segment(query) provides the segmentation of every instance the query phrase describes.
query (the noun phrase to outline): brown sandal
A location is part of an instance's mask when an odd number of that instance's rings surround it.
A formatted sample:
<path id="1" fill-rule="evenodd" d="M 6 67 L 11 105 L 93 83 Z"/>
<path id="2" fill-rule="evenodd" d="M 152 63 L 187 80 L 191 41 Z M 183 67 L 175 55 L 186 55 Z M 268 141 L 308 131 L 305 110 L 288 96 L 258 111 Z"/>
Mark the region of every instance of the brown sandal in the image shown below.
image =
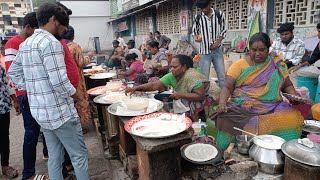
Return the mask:
<path id="1" fill-rule="evenodd" d="M 65 178 L 63 179 L 65 180 L 76 180 L 75 175 L 71 174 L 70 174 Z"/>
<path id="2" fill-rule="evenodd" d="M 2 167 L 2 174 L 10 179 L 14 178 L 18 176 L 18 171 L 12 167 L 10 166 L 6 167 Z"/>

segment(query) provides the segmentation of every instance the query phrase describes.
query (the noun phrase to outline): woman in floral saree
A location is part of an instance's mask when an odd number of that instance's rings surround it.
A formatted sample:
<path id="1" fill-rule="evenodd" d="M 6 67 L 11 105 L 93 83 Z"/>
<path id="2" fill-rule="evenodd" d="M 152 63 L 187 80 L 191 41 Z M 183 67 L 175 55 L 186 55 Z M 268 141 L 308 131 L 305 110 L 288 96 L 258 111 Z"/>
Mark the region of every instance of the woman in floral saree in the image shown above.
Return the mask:
<path id="1" fill-rule="evenodd" d="M 67 30 L 65 32 L 63 36 L 64 40 L 68 46 L 73 58 L 75 61 L 77 65 L 80 77 L 79 85 L 77 89 L 77 91 L 80 95 L 82 97 L 86 100 L 89 101 L 89 97 L 86 91 L 86 86 L 83 73 L 83 67 L 90 63 L 88 58 L 84 58 L 80 45 L 74 42 L 73 43 L 74 35 L 74 30 L 72 26 L 69 26 Z M 84 134 L 88 131 L 87 127 L 91 121 L 91 113 L 90 108 L 84 108 L 80 106 L 77 104 L 75 104 L 77 111 L 79 115 L 81 124 L 83 129 Z"/>
<path id="2" fill-rule="evenodd" d="M 299 111 L 292 108 L 290 104 L 282 100 L 281 92 L 283 92 L 295 95 L 295 90 L 288 76 L 288 70 L 283 60 L 278 57 L 272 58 L 269 54 L 270 40 L 267 34 L 263 33 L 256 33 L 250 40 L 249 44 L 250 48 L 248 56 L 235 62 L 230 68 L 227 73 L 227 79 L 221 92 L 217 111 L 218 112 L 210 117 L 216 121 L 216 125 L 219 130 L 217 137 L 217 143 L 221 149 L 225 150 L 231 142 L 235 140 L 235 136 L 241 133 L 233 129 L 233 126 L 255 134 L 270 134 L 275 135 L 287 140 L 295 139 L 300 137 L 303 123 L 303 118 Z M 231 94 L 230 100 L 228 100 Z"/>
<path id="3" fill-rule="evenodd" d="M 126 93 L 133 93 L 136 91 L 144 91 L 144 92 L 157 90 L 164 91 L 169 86 L 174 87 L 174 93 L 169 97 L 175 100 L 181 100 L 181 105 L 186 107 L 188 110 L 185 112 L 187 116 L 195 120 L 195 116 L 196 117 L 200 111 L 204 110 L 204 106 L 210 106 L 215 104 L 218 97 L 219 91 L 219 87 L 215 84 L 210 82 L 208 79 L 195 69 L 193 67 L 193 62 L 191 58 L 187 56 L 183 55 L 178 55 L 173 58 L 171 64 L 171 72 L 163 76 L 160 80 L 131 88 L 126 88 Z M 205 122 L 205 116 L 201 119 Z"/>

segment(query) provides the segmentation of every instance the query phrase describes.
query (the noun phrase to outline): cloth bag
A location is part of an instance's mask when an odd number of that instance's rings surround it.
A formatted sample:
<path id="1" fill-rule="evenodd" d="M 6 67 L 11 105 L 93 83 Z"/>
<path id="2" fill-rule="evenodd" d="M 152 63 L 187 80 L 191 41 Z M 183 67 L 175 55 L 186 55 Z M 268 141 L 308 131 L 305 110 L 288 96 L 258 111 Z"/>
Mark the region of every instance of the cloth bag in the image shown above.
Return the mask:
<path id="1" fill-rule="evenodd" d="M 180 114 L 183 113 L 187 112 L 191 109 L 189 107 L 185 106 L 181 100 L 181 99 L 177 100 L 173 100 L 173 107 L 174 113 Z"/>

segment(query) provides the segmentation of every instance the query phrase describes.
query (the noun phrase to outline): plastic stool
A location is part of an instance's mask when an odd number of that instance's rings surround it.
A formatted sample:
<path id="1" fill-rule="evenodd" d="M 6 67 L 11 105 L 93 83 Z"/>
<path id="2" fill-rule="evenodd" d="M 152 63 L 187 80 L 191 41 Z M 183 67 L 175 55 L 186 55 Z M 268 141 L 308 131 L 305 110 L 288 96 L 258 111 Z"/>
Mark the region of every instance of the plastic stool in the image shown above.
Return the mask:
<path id="1" fill-rule="evenodd" d="M 308 88 L 310 95 L 310 99 L 311 99 L 315 100 L 318 84 L 318 78 L 314 78 L 308 77 L 299 76 L 298 75 L 297 80 L 298 87 L 304 87 Z"/>

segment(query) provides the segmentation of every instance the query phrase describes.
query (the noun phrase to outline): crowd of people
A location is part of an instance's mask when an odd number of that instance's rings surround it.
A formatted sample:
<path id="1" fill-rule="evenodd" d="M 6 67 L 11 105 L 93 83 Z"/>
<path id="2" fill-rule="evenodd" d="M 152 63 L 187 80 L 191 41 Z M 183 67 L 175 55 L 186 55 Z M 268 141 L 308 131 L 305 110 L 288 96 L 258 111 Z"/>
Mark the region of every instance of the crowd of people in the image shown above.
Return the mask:
<path id="1" fill-rule="evenodd" d="M 201 10 L 200 14 L 195 17 L 192 32 L 194 40 L 200 44 L 200 69 L 195 69 L 192 57 L 180 54 L 175 56 L 171 59 L 167 55 L 171 39 L 157 31 L 154 34 L 150 32 L 145 42 L 137 49 L 134 40 L 129 40 L 126 44 L 119 32 L 115 32 L 115 38 L 112 43 L 113 49 L 109 57 L 104 63 L 110 69 L 116 68 L 122 70 L 119 74 L 123 75 L 127 81 L 134 81 L 135 87 L 125 89 L 127 93 L 137 93 L 141 91 L 167 91 L 170 87 L 173 91 L 169 98 L 173 99 L 174 113 L 184 113 L 195 121 L 199 119 L 206 121 L 208 116 L 215 121 L 218 129 L 217 143 L 220 148 L 225 150 L 239 132 L 233 131 L 234 126 L 256 134 L 273 134 L 288 140 L 300 137 L 303 121 L 302 115 L 287 102 L 282 100 L 281 92 L 296 95 L 295 88 L 297 75 L 302 72 L 311 76 L 320 75 L 317 63 L 320 58 L 320 43 L 308 58 L 303 41 L 295 37 L 293 31 L 295 26 L 291 23 L 284 23 L 276 30 L 281 36 L 272 42 L 266 33 L 257 33 L 250 38 L 248 56 L 238 60 L 226 72 L 221 44 L 227 33 L 225 15 L 222 11 L 211 9 L 210 0 L 198 0 L 196 4 Z M 23 28 L 20 34 L 6 42 L 3 54 L 5 63 L 0 66 L 0 146 L 2 173 L 8 177 L 13 178 L 18 176 L 18 171 L 9 165 L 9 130 L 11 105 L 15 108 L 17 114 L 22 113 L 25 131 L 23 149 L 23 165 L 22 180 L 34 179 L 47 180 L 73 179 L 67 171 L 73 168 L 78 180 L 89 180 L 88 165 L 88 154 L 82 135 L 87 132 L 86 125 L 91 121 L 91 116 L 83 73 L 83 68 L 90 63 L 88 58 L 84 57 L 81 47 L 74 41 L 75 31 L 73 27 L 69 25 L 69 17 L 73 12 L 60 3 L 43 3 L 36 13 L 29 13 L 24 17 Z M 36 148 L 40 131 L 44 134 L 44 146 L 47 150 L 48 162 L 48 176 L 35 173 Z M 210 72 L 211 62 L 218 75 L 218 83 L 210 81 Z M 320 23 L 316 26 L 320 40 Z M 215 109 L 215 113 L 209 114 L 208 109 Z"/>
<path id="2" fill-rule="evenodd" d="M 22 180 L 33 179 L 38 179 L 42 180 L 49 179 L 72 179 L 72 176 L 68 174 L 67 166 L 72 166 L 79 179 L 89 180 L 88 167 L 88 157 L 86 147 L 83 140 L 83 129 L 81 125 L 85 126 L 90 121 L 90 114 L 88 106 L 88 98 L 85 93 L 84 82 L 82 74 L 82 68 L 88 63 L 84 61 L 81 48 L 76 43 L 72 42 L 74 37 L 74 33 L 69 26 L 69 16 L 73 12 L 60 3 L 46 3 L 41 5 L 37 13 L 29 13 L 24 18 L 23 28 L 20 34 L 14 37 L 7 42 L 4 47 L 6 76 L 3 74 L 2 78 L 7 79 L 7 74 L 17 92 L 12 95 L 12 91 L 8 88 L 4 89 L 7 100 L 10 95 L 17 97 L 15 102 L 19 102 L 19 106 L 14 104 L 18 113 L 22 113 L 24 124 L 25 132 L 23 148 L 23 165 Z M 44 135 L 44 147 L 47 147 L 48 165 L 49 177 L 41 174 L 35 174 L 36 148 L 40 131 L 40 126 Z M 2 166 L 2 173 L 9 178 L 15 178 L 18 174 L 17 170 L 9 166 L 6 155 L 2 156 L 2 152 L 9 151 L 9 146 L 0 146 L 6 150 L 1 151 Z M 8 110 L 5 111 L 6 119 L 2 121 L 9 123 L 10 119 Z M 4 136 L 0 136 L 9 139 L 9 133 Z M 8 102 L 7 106 L 11 106 Z"/>
<path id="3" fill-rule="evenodd" d="M 138 48 L 140 49 L 135 48 L 135 40 L 129 40 L 126 44 L 121 36 L 120 38 L 119 32 L 115 32 L 115 38 L 112 43 L 113 49 L 108 58 L 104 64 L 109 68 L 114 68 L 123 70 L 122 74 L 125 75 L 127 80 L 134 81 L 136 85 L 138 85 L 157 80 L 161 77 L 169 72 L 169 67 L 170 63 L 167 54 L 171 39 L 165 36 L 166 35 L 161 35 L 159 31 L 156 31 L 154 38 L 152 32 L 149 33 L 148 37 L 144 43 Z"/>

